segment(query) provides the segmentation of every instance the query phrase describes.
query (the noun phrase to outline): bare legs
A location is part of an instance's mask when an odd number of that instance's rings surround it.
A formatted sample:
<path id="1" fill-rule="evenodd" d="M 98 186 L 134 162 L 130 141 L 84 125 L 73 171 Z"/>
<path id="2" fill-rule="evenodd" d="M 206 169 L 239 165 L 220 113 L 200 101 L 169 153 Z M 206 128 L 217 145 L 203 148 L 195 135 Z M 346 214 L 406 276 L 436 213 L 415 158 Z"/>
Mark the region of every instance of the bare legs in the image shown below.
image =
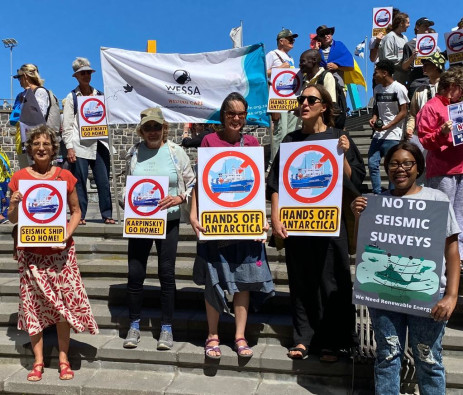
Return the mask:
<path id="1" fill-rule="evenodd" d="M 70 341 L 70 325 L 66 322 L 58 322 L 56 326 L 58 338 L 59 356 L 59 364 L 61 370 L 63 364 L 68 364 L 68 353 Z M 34 365 L 43 364 L 43 331 L 38 334 L 30 336 L 31 343 L 33 352 L 35 358 Z M 68 374 L 64 375 L 65 380 L 72 378 L 72 374 Z M 33 370 L 42 370 L 39 366 Z M 35 382 L 35 379 L 30 380 Z"/>
<path id="2" fill-rule="evenodd" d="M 242 291 L 234 294 L 233 303 L 234 303 L 235 319 L 236 330 L 235 331 L 235 339 L 241 338 L 245 338 L 245 330 L 247 319 L 249 303 L 249 291 Z M 206 301 L 205 300 L 209 334 L 208 332 L 208 339 L 214 338 L 218 338 L 218 332 L 219 312 Z M 210 351 L 210 354 L 214 356 L 219 356 L 220 352 Z M 252 350 L 244 350 L 243 354 L 247 355 L 252 354 Z M 244 346 L 247 344 L 243 341 L 239 341 L 237 346 Z M 212 342 L 208 345 L 213 346 L 218 345 L 218 342 Z"/>

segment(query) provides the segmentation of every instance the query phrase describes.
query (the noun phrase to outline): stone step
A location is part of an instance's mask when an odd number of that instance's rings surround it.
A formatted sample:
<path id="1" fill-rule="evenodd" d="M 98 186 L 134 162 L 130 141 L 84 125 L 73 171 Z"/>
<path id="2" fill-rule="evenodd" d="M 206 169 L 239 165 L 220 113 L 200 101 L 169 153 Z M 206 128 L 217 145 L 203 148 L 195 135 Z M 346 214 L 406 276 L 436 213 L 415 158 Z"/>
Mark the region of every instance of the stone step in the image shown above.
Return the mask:
<path id="1" fill-rule="evenodd" d="M 95 278 L 84 278 L 84 283 L 88 296 L 91 301 L 99 301 L 114 307 L 126 305 L 126 298 L 127 280 L 119 278 Z M 204 305 L 204 287 L 196 285 L 192 280 L 186 279 L 184 280 L 176 279 L 176 304 L 177 308 L 193 309 L 198 308 L 202 309 Z M 3 305 L 4 302 L 17 302 L 19 286 L 19 277 L 15 274 L 4 273 L 0 275 L 0 299 Z M 287 284 L 275 284 L 275 296 L 267 301 L 263 307 L 263 311 L 287 312 L 289 304 L 289 290 Z M 147 278 L 144 283 L 144 307 L 158 307 L 160 304 L 160 284 L 158 279 L 154 278 Z"/>
<path id="2" fill-rule="evenodd" d="M 372 389 L 372 362 L 360 363 L 349 358 L 342 358 L 335 364 L 321 364 L 314 355 L 303 361 L 291 360 L 286 356 L 287 348 L 277 344 L 258 344 L 253 346 L 254 356 L 249 360 L 240 360 L 227 342 L 221 344 L 222 358 L 218 361 L 205 360 L 202 342 L 181 341 L 175 342 L 173 349 L 168 351 L 156 351 L 156 340 L 150 337 L 142 337 L 137 349 L 129 350 L 122 349 L 122 338 L 115 334 L 101 334 L 94 336 L 87 334 L 72 334 L 69 356 L 76 375 L 75 379 L 67 382 L 59 382 L 57 368 L 57 346 L 56 335 L 51 331 L 44 334 L 45 371 L 41 383 L 30 383 L 25 379 L 33 361 L 27 333 L 13 330 L 6 332 L 0 328 L 0 357 L 3 363 L 0 375 L 1 390 L 11 393 L 49 393 L 111 394 L 134 393 L 184 394 L 233 394 L 239 393 L 250 394 L 289 394 L 288 390 L 293 390 L 292 394 L 325 393 L 330 388 L 329 394 L 349 393 L 352 383 L 352 373 L 355 372 L 354 388 Z M 461 369 L 463 358 L 455 356 L 444 356 L 448 387 L 455 390 L 463 388 Z M 371 392 L 353 392 L 366 394 Z M 217 386 L 227 384 L 224 388 Z"/>
<path id="3" fill-rule="evenodd" d="M 127 265 L 127 257 L 124 259 L 82 259 L 78 260 L 78 264 L 81 274 L 84 278 L 101 277 L 114 277 L 126 279 L 128 270 Z M 175 266 L 175 274 L 177 279 L 192 279 L 194 258 L 177 258 Z M 272 262 L 269 264 L 275 284 L 286 284 L 288 279 L 285 263 Z M 17 273 L 18 267 L 17 261 L 13 260 L 12 257 L 0 256 L 0 277 L 2 273 Z M 158 278 L 158 270 L 157 259 L 153 256 L 148 259 L 147 274 L 148 278 Z"/>
<path id="4" fill-rule="evenodd" d="M 99 240 L 95 238 L 90 238 L 82 239 L 77 235 L 75 239 L 77 255 L 77 260 L 88 259 L 127 259 L 127 247 L 128 243 L 127 239 L 113 239 Z M 177 257 L 189 257 L 194 258 L 196 255 L 196 241 L 190 240 L 178 242 Z M 4 256 L 9 257 L 12 253 L 12 241 L 10 237 L 9 241 L 5 239 L 0 240 L 0 256 Z M 284 254 L 282 254 L 274 248 L 267 248 L 267 254 L 269 262 L 284 262 Z M 156 249 L 154 245 L 151 254 L 156 256 Z"/>

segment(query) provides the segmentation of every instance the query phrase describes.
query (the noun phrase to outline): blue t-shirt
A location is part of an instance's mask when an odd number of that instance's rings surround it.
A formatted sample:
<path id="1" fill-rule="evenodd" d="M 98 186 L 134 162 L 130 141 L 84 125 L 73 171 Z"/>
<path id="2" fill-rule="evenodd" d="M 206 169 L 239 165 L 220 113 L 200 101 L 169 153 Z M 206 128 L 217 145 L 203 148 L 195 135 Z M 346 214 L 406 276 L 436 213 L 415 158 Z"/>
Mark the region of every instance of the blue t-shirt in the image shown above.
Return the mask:
<path id="1" fill-rule="evenodd" d="M 169 176 L 169 183 L 168 194 L 172 196 L 178 196 L 178 178 L 176 169 L 171 157 L 167 144 L 164 144 L 160 149 L 150 149 L 142 142 L 139 147 L 138 151 L 137 162 L 133 171 L 133 175 L 138 176 Z M 169 208 L 167 212 L 167 220 L 174 220 L 180 218 L 180 206 L 178 205 Z"/>

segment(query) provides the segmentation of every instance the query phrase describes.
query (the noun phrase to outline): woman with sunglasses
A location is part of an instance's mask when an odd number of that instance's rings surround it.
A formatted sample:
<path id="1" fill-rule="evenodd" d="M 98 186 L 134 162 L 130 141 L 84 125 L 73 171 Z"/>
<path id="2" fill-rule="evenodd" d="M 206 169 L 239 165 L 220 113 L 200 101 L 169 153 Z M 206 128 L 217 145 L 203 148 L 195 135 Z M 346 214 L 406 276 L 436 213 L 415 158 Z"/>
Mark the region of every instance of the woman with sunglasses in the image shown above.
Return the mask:
<path id="1" fill-rule="evenodd" d="M 195 270 L 198 274 L 195 278 L 195 282 L 199 285 L 205 285 L 205 301 L 208 324 L 208 334 L 205 344 L 205 357 L 212 359 L 220 359 L 222 354 L 219 346 L 218 325 L 220 313 L 224 311 L 229 312 L 225 292 L 233 296 L 233 302 L 235 317 L 235 335 L 234 348 L 240 358 L 251 358 L 253 353 L 245 338 L 245 332 L 251 291 L 260 292 L 267 296 L 273 295 L 274 288 L 270 270 L 267 261 L 265 245 L 262 241 L 242 240 L 231 241 L 210 241 L 198 243 L 198 254 L 195 264 Z M 220 119 L 224 129 L 217 132 L 206 135 L 202 141 L 201 147 L 234 147 L 257 146 L 260 145 L 255 137 L 242 133 L 246 118 L 248 104 L 244 97 L 236 91 L 226 97 L 220 109 Z M 198 219 L 196 191 L 194 191 L 192 201 L 190 216 L 191 224 L 198 237 L 205 230 L 200 224 Z"/>
<path id="2" fill-rule="evenodd" d="M 408 328 L 408 340 L 413 352 L 420 394 L 446 394 L 445 371 L 442 361 L 442 339 L 447 321 L 455 308 L 458 297 L 458 289 L 460 273 L 459 264 L 460 260 L 458 250 L 458 236 L 460 230 L 451 204 L 449 204 L 445 249 L 444 253 L 445 269 L 441 278 L 441 298 L 432 309 L 429 317 L 423 317 L 373 308 L 369 308 L 370 316 L 376 340 L 375 383 L 376 393 L 381 395 L 396 394 L 400 393 L 400 374 L 403 351 L 406 347 L 406 329 Z M 415 199 L 441 201 L 449 201 L 448 197 L 442 191 L 417 185 L 416 180 L 424 171 L 424 158 L 419 148 L 414 144 L 405 142 L 391 148 L 385 156 L 384 165 L 390 181 L 394 185 L 394 189 L 384 192 L 383 195 Z M 351 208 L 357 220 L 368 203 L 367 197 L 357 197 L 352 204 Z M 391 345 L 391 339 L 397 339 L 395 343 Z"/>
<path id="3" fill-rule="evenodd" d="M 168 125 L 165 121 L 160 108 L 149 108 L 141 112 L 141 120 L 136 130 L 142 141 L 136 144 L 130 149 L 126 158 L 126 175 L 145 176 L 169 176 L 169 182 L 168 195 L 159 201 L 158 206 L 167 211 L 166 239 L 155 239 L 158 261 L 158 275 L 161 286 L 161 330 L 157 346 L 157 350 L 170 350 L 173 346 L 173 336 L 172 327 L 176 287 L 175 280 L 175 265 L 179 233 L 180 213 L 180 205 L 187 201 L 195 183 L 195 178 L 188 156 L 180 146 L 167 139 Z M 146 277 L 147 262 L 153 243 L 153 239 L 139 238 L 129 238 L 128 247 L 128 274 L 127 295 L 129 311 L 130 328 L 123 344 L 123 348 L 136 348 L 140 339 L 140 315 L 143 302 L 143 284 Z"/>
<path id="4" fill-rule="evenodd" d="M 74 71 L 73 75 L 77 80 L 79 85 L 67 95 L 63 110 L 63 127 L 62 136 L 67 152 L 67 161 L 69 162 L 71 171 L 78 181 L 76 186 L 82 215 L 79 225 L 86 225 L 86 217 L 88 202 L 87 188 L 88 168 L 90 165 L 98 192 L 98 201 L 101 215 L 105 224 L 116 224 L 112 217 L 112 204 L 109 181 L 110 167 L 110 158 L 109 145 L 105 139 L 99 140 L 80 140 L 80 136 L 77 113 L 78 111 L 78 102 L 77 97 L 102 95 L 103 93 L 94 88 L 90 85 L 92 74 L 96 71 L 90 66 L 90 62 L 85 58 L 76 58 L 72 65 Z"/>
<path id="5" fill-rule="evenodd" d="M 294 359 L 304 359 L 309 352 L 319 354 L 321 361 L 332 362 L 337 360 L 339 350 L 351 347 L 355 340 L 355 311 L 352 301 L 352 286 L 348 253 L 348 240 L 346 224 L 346 210 L 343 210 L 339 237 L 299 236 L 288 236 L 286 229 L 280 220 L 278 206 L 280 153 L 278 152 L 267 179 L 267 195 L 271 200 L 272 209 L 271 213 L 273 235 L 284 240 L 292 311 L 294 346 L 289 349 L 288 357 Z M 309 84 L 298 98 L 300 112 L 302 120 L 302 129 L 294 131 L 286 136 L 282 143 L 334 139 L 338 140 L 338 147 L 344 152 L 343 181 L 343 200 L 349 203 L 356 197 L 365 176 L 365 167 L 357 148 L 351 138 L 340 130 L 334 128 L 334 109 L 331 96 L 322 85 Z"/>

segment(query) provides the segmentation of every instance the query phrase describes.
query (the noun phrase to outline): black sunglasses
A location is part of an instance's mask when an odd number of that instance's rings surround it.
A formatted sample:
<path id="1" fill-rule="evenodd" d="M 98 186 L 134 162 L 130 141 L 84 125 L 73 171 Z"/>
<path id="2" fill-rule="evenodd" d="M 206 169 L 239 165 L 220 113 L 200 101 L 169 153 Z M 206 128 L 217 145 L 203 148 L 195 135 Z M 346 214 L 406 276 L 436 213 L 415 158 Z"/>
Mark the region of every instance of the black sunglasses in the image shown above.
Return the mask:
<path id="1" fill-rule="evenodd" d="M 322 103 L 324 101 L 318 97 L 310 95 L 308 96 L 301 95 L 296 98 L 300 106 L 301 105 L 307 100 L 307 101 L 309 105 L 313 105 L 318 102 Z"/>

